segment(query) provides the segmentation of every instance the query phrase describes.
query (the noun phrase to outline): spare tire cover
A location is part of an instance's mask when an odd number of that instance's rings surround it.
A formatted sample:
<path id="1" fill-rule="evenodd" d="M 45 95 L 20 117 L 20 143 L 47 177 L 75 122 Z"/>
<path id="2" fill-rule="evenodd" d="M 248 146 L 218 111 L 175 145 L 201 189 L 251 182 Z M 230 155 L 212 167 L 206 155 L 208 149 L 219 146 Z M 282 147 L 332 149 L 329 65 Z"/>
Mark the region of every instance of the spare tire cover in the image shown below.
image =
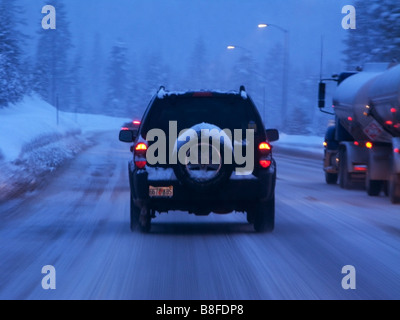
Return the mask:
<path id="1" fill-rule="evenodd" d="M 220 127 L 210 124 L 202 123 L 196 125 L 180 134 L 174 146 L 174 150 L 177 154 L 178 163 L 174 167 L 174 171 L 176 176 L 180 182 L 188 187 L 197 191 L 204 192 L 212 190 L 219 187 L 229 179 L 233 171 L 233 166 L 232 162 L 233 156 L 233 148 L 232 139 Z"/>

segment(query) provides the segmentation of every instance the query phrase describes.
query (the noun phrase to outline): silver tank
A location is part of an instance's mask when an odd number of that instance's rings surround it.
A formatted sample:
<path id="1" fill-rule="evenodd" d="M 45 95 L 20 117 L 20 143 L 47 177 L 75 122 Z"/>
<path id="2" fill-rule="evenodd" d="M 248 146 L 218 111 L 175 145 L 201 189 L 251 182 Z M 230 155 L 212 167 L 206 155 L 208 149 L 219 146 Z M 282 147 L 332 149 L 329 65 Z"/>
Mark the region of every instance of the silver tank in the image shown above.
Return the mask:
<path id="1" fill-rule="evenodd" d="M 391 143 L 393 137 L 400 137 L 400 65 L 390 67 L 389 64 L 370 64 L 365 67 L 363 71 L 348 78 L 339 85 L 334 96 L 334 106 L 336 114 L 347 131 L 357 140 L 364 141 L 369 140 L 375 142 L 384 142 Z"/>

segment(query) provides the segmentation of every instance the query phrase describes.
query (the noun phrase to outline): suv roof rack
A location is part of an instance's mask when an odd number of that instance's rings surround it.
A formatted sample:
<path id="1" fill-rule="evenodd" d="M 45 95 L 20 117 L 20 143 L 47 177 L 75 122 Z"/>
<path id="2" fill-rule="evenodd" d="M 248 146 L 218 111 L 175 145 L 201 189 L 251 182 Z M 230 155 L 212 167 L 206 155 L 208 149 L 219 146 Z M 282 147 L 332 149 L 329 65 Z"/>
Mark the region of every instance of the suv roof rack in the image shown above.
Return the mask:
<path id="1" fill-rule="evenodd" d="M 164 99 L 164 98 L 166 95 L 166 91 L 165 86 L 160 86 L 159 90 L 157 92 L 157 97 L 160 99 Z"/>
<path id="2" fill-rule="evenodd" d="M 244 85 L 242 85 L 240 86 L 240 90 L 239 92 L 241 96 L 244 100 L 247 100 L 248 98 L 248 96 Z"/>

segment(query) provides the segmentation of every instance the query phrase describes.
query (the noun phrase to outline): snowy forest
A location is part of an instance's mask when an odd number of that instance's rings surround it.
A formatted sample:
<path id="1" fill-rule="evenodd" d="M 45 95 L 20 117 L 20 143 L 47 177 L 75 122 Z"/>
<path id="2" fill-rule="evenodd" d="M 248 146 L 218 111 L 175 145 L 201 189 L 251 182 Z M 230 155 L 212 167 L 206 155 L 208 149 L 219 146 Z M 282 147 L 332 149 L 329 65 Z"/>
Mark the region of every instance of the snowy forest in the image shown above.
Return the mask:
<path id="1" fill-rule="evenodd" d="M 27 32 L 26 17 L 26 6 L 19 0 L 0 0 L 0 108 L 5 108 L 20 101 L 26 95 L 36 94 L 46 101 L 64 111 L 80 113 L 91 113 L 140 119 L 151 97 L 161 85 L 171 90 L 205 89 L 238 90 L 240 85 L 245 85 L 256 104 L 268 127 L 277 127 L 289 134 L 320 134 L 326 129 L 327 117 L 317 112 L 317 86 L 320 75 L 318 51 L 309 61 L 313 69 L 295 60 L 295 52 L 291 51 L 287 117 L 281 121 L 283 62 L 284 48 L 282 38 L 275 37 L 264 54 L 260 55 L 251 50 L 236 49 L 234 53 L 224 49 L 228 43 L 221 45 L 221 54 L 217 55 L 206 35 L 201 33 L 191 35 L 194 45 L 187 48 L 184 55 L 177 58 L 183 62 L 177 67 L 169 61 L 169 56 L 156 48 L 137 49 L 126 34 L 114 38 L 112 42 L 105 40 L 104 32 L 99 30 L 82 40 L 76 31 L 72 32 L 71 14 L 69 10 L 69 1 L 53 0 L 36 2 L 37 22 L 41 20 L 40 8 L 43 4 L 53 5 L 57 11 L 57 30 L 44 30 L 39 23 L 33 33 Z M 343 33 L 341 56 L 330 57 L 324 64 L 324 76 L 339 72 L 339 68 L 353 69 L 369 61 L 392 61 L 400 58 L 400 5 L 398 0 L 358 0 L 353 2 L 357 10 L 357 29 Z M 315 42 L 318 46 L 321 38 L 316 38 Z M 325 39 L 325 45 L 330 39 Z"/>

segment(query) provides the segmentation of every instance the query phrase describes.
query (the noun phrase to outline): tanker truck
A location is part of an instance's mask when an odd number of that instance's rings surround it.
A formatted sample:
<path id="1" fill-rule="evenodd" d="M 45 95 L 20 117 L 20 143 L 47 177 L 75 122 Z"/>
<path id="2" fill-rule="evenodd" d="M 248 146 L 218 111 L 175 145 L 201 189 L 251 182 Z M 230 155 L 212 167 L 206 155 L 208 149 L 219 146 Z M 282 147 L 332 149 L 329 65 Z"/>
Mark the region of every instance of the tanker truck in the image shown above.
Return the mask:
<path id="1" fill-rule="evenodd" d="M 373 196 L 379 196 L 383 191 L 393 203 L 400 203 L 400 65 L 384 63 L 367 64 L 362 70 L 351 72 L 344 72 L 329 79 L 321 79 L 319 86 L 319 107 L 322 112 L 329 113 L 335 116 L 335 120 L 329 125 L 325 136 L 323 165 L 326 182 L 330 184 L 339 184 L 341 188 L 348 189 L 365 185 L 368 195 Z M 337 82 L 333 99 L 333 112 L 326 111 L 325 107 L 326 85 L 327 80 Z"/>

